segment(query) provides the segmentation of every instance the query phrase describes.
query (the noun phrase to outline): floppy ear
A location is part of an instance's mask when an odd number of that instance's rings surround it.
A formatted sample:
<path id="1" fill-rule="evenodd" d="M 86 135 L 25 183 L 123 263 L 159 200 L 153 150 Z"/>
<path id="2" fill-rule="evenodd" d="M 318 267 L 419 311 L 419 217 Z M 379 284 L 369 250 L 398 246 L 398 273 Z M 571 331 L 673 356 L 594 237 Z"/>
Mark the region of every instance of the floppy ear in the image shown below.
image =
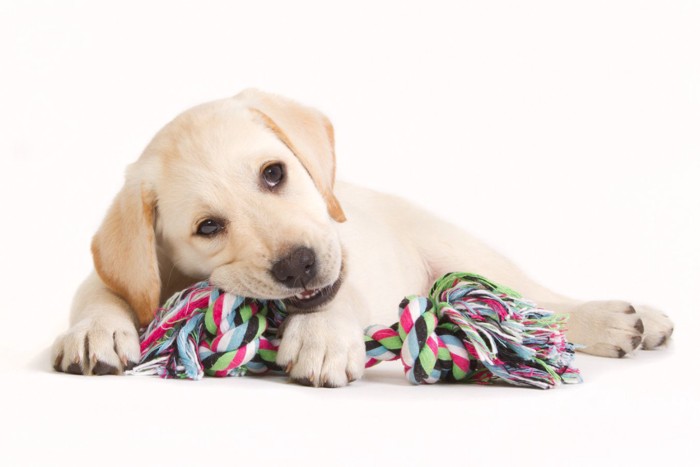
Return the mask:
<path id="1" fill-rule="evenodd" d="M 338 222 L 344 222 L 346 218 L 342 209 L 333 192 L 335 177 L 335 160 L 333 127 L 328 119 L 320 112 L 312 108 L 304 106 L 288 99 L 253 89 L 248 89 L 238 94 L 235 98 L 244 102 L 246 106 L 258 115 L 266 126 L 271 129 L 302 163 L 313 180 L 317 188 L 325 199 L 329 215 Z"/>
<path id="2" fill-rule="evenodd" d="M 116 197 L 101 226 L 93 238 L 92 251 L 95 268 L 102 281 L 113 291 L 127 301 L 136 314 L 140 325 L 144 326 L 152 320 L 160 298 L 160 280 L 157 261 L 154 222 L 154 213 L 156 198 L 154 192 L 140 182 L 132 182 L 127 175 L 127 181 Z"/>

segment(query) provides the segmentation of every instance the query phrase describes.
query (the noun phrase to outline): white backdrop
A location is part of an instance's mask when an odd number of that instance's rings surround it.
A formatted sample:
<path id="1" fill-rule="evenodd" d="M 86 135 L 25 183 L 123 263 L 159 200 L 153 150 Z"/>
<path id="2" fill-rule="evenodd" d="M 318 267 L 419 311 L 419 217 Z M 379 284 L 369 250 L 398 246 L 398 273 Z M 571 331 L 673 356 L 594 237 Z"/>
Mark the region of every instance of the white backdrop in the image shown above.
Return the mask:
<path id="1" fill-rule="evenodd" d="M 697 289 L 700 284 L 700 84 L 700 6 L 693 1 L 485 2 L 249 2 L 2 2 L 0 6 L 0 238 L 4 335 L 0 342 L 0 464 L 124 465 L 126 461 L 191 465 L 196 459 L 317 464 L 372 464 L 396 459 L 407 465 L 460 460 L 478 465 L 539 463 L 545 455 L 552 463 L 618 465 L 685 464 L 699 427 L 700 403 L 692 337 L 698 323 Z M 339 178 L 402 195 L 443 214 L 514 258 L 527 271 L 555 289 L 580 298 L 625 298 L 662 307 L 677 323 L 673 342 L 667 351 L 645 352 L 620 360 L 579 357 L 586 384 L 544 392 L 514 388 L 409 387 L 396 366 L 373 371 L 364 380 L 340 390 L 314 390 L 285 384 L 281 378 L 220 380 L 192 383 L 116 377 L 86 378 L 51 373 L 46 348 L 66 325 L 71 294 L 90 268 L 89 241 L 122 180 L 123 168 L 137 157 L 152 135 L 177 113 L 200 102 L 232 95 L 249 85 L 280 93 L 322 109 L 336 125 Z"/>

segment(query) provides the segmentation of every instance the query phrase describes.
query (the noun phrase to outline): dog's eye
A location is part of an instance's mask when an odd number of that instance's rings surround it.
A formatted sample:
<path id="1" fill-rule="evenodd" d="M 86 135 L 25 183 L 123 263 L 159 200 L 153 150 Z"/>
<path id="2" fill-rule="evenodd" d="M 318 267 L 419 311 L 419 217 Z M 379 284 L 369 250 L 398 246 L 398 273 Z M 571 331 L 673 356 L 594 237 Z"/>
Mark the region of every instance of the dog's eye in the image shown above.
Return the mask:
<path id="1" fill-rule="evenodd" d="M 284 166 L 280 163 L 271 163 L 264 166 L 261 173 L 264 183 L 270 188 L 274 188 L 281 183 L 284 178 Z"/>
<path id="2" fill-rule="evenodd" d="M 223 222 L 218 220 L 212 219 L 206 219 L 200 223 L 197 228 L 196 234 L 202 236 L 212 236 L 222 231 L 224 228 Z"/>

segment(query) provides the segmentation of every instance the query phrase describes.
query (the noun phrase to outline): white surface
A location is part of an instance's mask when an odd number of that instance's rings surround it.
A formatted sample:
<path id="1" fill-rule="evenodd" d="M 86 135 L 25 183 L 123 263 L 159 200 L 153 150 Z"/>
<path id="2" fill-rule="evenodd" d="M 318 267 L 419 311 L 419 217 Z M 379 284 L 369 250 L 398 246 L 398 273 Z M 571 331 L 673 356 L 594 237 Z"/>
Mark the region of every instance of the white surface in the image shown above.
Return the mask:
<path id="1" fill-rule="evenodd" d="M 695 465 L 700 406 L 696 363 L 700 272 L 700 135 L 700 10 L 696 2 L 527 2 L 436 5 L 403 3 L 355 2 L 346 7 L 312 4 L 140 2 L 47 4 L 3 1 L 0 6 L 0 247 L 4 334 L 0 344 L 0 465 L 200 465 L 205 462 L 357 465 L 390 462 L 402 465 Z M 161 125 L 188 106 L 238 92 L 249 85 L 278 92 L 323 109 L 335 124 L 340 177 L 406 196 L 455 220 L 506 253 L 549 286 L 577 297 L 630 299 L 659 306 L 672 316 L 677 326 L 670 349 L 617 360 L 579 357 L 586 384 L 549 391 L 469 386 L 411 387 L 396 365 L 370 371 L 365 379 L 341 390 L 317 390 L 286 384 L 282 378 L 248 378 L 189 382 L 117 377 L 81 377 L 52 373 L 46 348 L 65 326 L 72 292 L 91 266 L 89 240 L 121 182 L 122 173 Z"/>

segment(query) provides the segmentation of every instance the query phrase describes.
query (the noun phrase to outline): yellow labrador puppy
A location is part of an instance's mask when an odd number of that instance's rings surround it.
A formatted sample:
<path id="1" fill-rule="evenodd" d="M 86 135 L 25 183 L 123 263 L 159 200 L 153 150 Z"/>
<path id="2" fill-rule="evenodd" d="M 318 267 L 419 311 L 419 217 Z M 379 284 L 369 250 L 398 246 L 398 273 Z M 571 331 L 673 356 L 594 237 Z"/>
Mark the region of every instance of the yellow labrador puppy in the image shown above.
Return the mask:
<path id="1" fill-rule="evenodd" d="M 621 301 L 582 302 L 562 296 L 532 281 L 510 262 L 459 229 L 400 199 L 335 181 L 333 129 L 327 118 L 316 110 L 277 96 L 250 89 L 235 96 L 189 109 L 163 128 L 127 172 L 124 184 L 92 242 L 95 270 L 78 289 L 74 300 L 69 330 L 57 339 L 52 352 L 56 370 L 76 374 L 119 374 L 139 360 L 138 326 L 147 324 L 157 306 L 175 291 L 203 278 L 230 292 L 253 297 L 284 300 L 291 310 L 277 359 L 295 381 L 316 386 L 343 386 L 362 376 L 364 360 L 363 328 L 369 324 L 394 322 L 397 302 L 406 295 L 425 291 L 436 277 L 451 271 L 472 271 L 513 287 L 542 306 L 570 315 L 568 339 L 586 346 L 583 352 L 619 358 L 639 348 L 651 349 L 663 345 L 674 329 L 670 320 L 660 312 Z"/>

